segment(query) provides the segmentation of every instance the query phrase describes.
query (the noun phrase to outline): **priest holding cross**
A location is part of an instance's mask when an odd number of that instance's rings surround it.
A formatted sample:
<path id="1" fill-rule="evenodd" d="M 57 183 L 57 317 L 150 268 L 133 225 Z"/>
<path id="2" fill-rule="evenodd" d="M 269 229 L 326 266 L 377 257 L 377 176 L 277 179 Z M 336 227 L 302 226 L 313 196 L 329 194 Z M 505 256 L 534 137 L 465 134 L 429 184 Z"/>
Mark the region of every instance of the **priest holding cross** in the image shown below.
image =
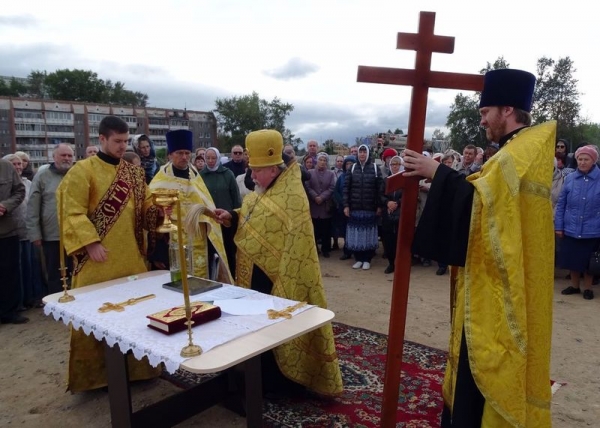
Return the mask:
<path id="1" fill-rule="evenodd" d="M 381 427 L 396 427 L 399 389 L 408 298 L 411 253 L 459 267 L 455 291 L 452 295 L 453 317 L 450 350 L 444 387 L 443 427 L 526 427 L 551 426 L 549 369 L 552 314 L 553 254 L 553 230 L 550 191 L 556 123 L 552 122 L 532 127 L 530 114 L 535 78 L 529 73 L 517 70 L 494 70 L 483 76 L 430 70 L 432 53 L 453 53 L 455 38 L 434 35 L 435 12 L 420 12 L 419 34 L 398 33 L 397 48 L 416 51 L 415 69 L 405 69 L 359 66 L 357 80 L 363 82 L 412 86 L 407 148 L 404 159 L 407 172 L 389 177 L 386 192 L 403 188 L 403 198 L 392 295 L 388 346 L 381 417 Z M 421 154 L 424 135 L 428 91 L 429 87 L 483 91 L 480 105 L 481 125 L 487 128 L 487 138 L 502 148 L 484 166 L 481 171 L 467 178 Z M 416 234 L 414 230 L 418 182 L 423 177 L 434 179 Z"/>
<path id="2" fill-rule="evenodd" d="M 467 177 L 412 150 L 405 152 L 406 176 L 421 176 L 433 179 L 426 206 L 415 234 L 413 250 L 424 257 L 459 266 L 449 354 L 443 390 L 445 408 L 442 417 L 442 427 L 551 427 L 550 400 L 550 362 L 554 265 L 553 224 L 550 195 L 556 123 L 550 122 L 531 127 L 531 108 L 535 76 L 522 70 L 500 69 L 486 73 L 480 103 L 481 125 L 486 128 L 486 138 L 500 146 L 500 151 L 486 162 L 481 171 Z"/>

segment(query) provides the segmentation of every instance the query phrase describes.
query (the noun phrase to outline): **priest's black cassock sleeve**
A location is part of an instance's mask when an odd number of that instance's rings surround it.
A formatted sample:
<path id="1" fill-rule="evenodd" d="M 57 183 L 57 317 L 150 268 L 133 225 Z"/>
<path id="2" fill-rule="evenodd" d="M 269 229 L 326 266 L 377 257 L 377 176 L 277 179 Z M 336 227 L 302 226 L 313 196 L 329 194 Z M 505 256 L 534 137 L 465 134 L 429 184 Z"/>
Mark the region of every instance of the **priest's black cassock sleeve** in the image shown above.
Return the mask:
<path id="1" fill-rule="evenodd" d="M 443 164 L 438 167 L 434 177 L 428 195 L 427 201 L 416 230 L 412 248 L 412 252 L 423 258 L 434 260 L 440 263 L 456 266 L 464 266 L 465 262 L 468 243 L 470 222 L 474 190 L 474 186 L 466 180 L 466 176 Z"/>

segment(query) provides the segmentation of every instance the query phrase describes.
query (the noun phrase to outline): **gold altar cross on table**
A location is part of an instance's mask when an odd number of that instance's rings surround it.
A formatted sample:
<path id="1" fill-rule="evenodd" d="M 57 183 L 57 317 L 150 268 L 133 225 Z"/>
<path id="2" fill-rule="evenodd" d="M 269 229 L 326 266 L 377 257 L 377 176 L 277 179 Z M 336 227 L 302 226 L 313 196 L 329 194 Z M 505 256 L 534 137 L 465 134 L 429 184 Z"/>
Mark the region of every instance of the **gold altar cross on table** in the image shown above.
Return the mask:
<path id="1" fill-rule="evenodd" d="M 103 313 L 111 311 L 121 312 L 125 310 L 125 306 L 133 305 L 142 301 L 148 300 L 156 297 L 155 294 L 150 294 L 135 298 L 131 298 L 123 302 L 115 303 L 105 302 L 97 311 Z"/>
<path id="2" fill-rule="evenodd" d="M 430 87 L 479 91 L 483 90 L 483 75 L 441 72 L 430 70 L 432 52 L 447 53 L 454 53 L 454 38 L 434 35 L 435 12 L 420 12 L 418 34 L 398 33 L 396 49 L 416 50 L 415 70 L 378 67 L 358 66 L 357 82 L 393 84 L 412 86 L 412 91 L 408 131 L 407 148 L 421 153 L 423 146 L 428 91 Z M 399 232 L 397 245 L 388 338 L 388 345 L 382 407 L 381 427 L 395 427 L 398 402 L 409 287 L 411 263 L 411 246 L 414 235 L 414 230 L 418 192 L 418 177 L 407 177 L 400 174 L 388 178 L 386 192 L 403 189 Z"/>

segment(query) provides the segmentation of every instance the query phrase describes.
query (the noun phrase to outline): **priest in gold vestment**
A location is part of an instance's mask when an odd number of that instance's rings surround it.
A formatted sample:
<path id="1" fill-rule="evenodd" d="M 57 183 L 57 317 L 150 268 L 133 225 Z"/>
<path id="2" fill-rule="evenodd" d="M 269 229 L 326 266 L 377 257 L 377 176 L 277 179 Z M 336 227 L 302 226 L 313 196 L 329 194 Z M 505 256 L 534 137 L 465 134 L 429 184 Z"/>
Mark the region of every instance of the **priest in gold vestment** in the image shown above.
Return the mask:
<path id="1" fill-rule="evenodd" d="M 151 196 L 145 182 L 144 170 L 120 159 L 128 144 L 128 125 L 118 117 L 106 116 L 99 125 L 100 150 L 97 155 L 77 162 L 66 175 L 57 190 L 57 204 L 62 204 L 63 216 L 59 220 L 64 233 L 64 246 L 67 254 L 74 257 L 74 270 L 71 287 L 77 288 L 147 271 L 144 255 L 143 227 L 152 227 L 156 223 L 157 209 L 152 205 Z M 78 392 L 107 386 L 103 343 L 79 330 L 72 330 L 69 365 L 68 388 L 71 392 Z M 161 367 L 152 368 L 145 357 L 141 362 L 130 355 L 128 359 L 129 375 L 131 380 L 147 379 L 160 375 Z"/>
<path id="2" fill-rule="evenodd" d="M 160 168 L 148 187 L 152 190 L 161 188 L 178 190 L 181 203 L 182 219 L 186 218 L 190 209 L 195 205 L 200 205 L 214 211 L 215 205 L 200 173 L 190 163 L 193 146 L 193 133 L 188 130 L 168 131 L 166 135 L 168 152 L 171 158 L 170 162 Z M 214 276 L 219 280 L 231 284 L 233 283 L 233 279 L 229 271 L 227 257 L 225 250 L 221 228 L 217 221 L 205 215 L 200 215 L 198 227 L 196 229 L 199 233 L 192 237 L 192 243 L 188 242 L 190 238 L 185 227 L 182 229 L 184 245 L 193 248 L 192 253 L 193 275 L 202 278 L 209 278 L 209 268 L 212 264 L 209 255 L 208 242 L 210 242 L 219 258 L 218 271 Z M 177 233 L 172 233 L 170 239 L 176 243 Z M 177 225 L 181 225 L 185 222 L 177 220 Z"/>
<path id="3" fill-rule="evenodd" d="M 301 181 L 300 168 L 294 160 L 287 167 L 282 159 L 283 141 L 281 134 L 274 130 L 262 130 L 249 133 L 246 140 L 252 177 L 256 184 L 255 191 L 245 197 L 241 209 L 233 212 L 217 209 L 220 220 L 231 220 L 238 227 L 235 237 L 237 247 L 236 284 L 287 299 L 302 301 L 325 308 L 326 302 L 307 196 Z M 265 391 L 290 388 L 289 380 L 324 395 L 335 395 L 344 391 L 331 323 L 274 349 L 273 353 L 263 354 L 263 383 Z M 283 373 L 282 381 L 275 380 Z"/>
<path id="4" fill-rule="evenodd" d="M 406 175 L 433 178 L 428 200 L 415 236 L 412 250 L 422 256 L 460 267 L 458 271 L 449 354 L 443 389 L 444 405 L 441 427 L 490 427 L 551 427 L 550 363 L 554 266 L 553 222 L 550 193 L 552 179 L 556 124 L 549 122 L 531 127 L 531 108 L 535 79 L 532 74 L 519 70 L 502 69 L 488 72 L 485 76 L 480 105 L 481 123 L 489 140 L 500 145 L 500 150 L 484 164 L 482 170 L 466 178 L 449 168 L 408 149 L 405 156 Z"/>

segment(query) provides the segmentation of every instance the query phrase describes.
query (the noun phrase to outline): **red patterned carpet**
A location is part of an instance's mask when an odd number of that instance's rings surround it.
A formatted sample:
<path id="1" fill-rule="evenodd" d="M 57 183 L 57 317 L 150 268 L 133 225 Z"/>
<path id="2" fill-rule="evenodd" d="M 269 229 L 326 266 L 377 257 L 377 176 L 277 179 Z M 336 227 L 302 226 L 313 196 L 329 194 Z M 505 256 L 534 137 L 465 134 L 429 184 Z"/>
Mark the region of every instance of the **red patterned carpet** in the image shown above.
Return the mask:
<path id="1" fill-rule="evenodd" d="M 367 330 L 338 323 L 333 323 L 336 345 L 341 365 L 345 389 L 344 395 L 331 399 L 325 399 L 306 393 L 300 397 L 265 400 L 264 419 L 265 426 L 274 428 L 289 427 L 315 428 L 320 427 L 379 427 L 386 353 L 387 336 Z M 438 427 L 442 406 L 441 387 L 446 358 L 446 352 L 407 341 L 404 346 L 402 378 L 398 407 L 397 427 Z M 193 374 L 177 372 L 176 376 L 164 375 L 166 379 L 181 386 L 190 385 L 198 382 L 202 379 Z"/>

